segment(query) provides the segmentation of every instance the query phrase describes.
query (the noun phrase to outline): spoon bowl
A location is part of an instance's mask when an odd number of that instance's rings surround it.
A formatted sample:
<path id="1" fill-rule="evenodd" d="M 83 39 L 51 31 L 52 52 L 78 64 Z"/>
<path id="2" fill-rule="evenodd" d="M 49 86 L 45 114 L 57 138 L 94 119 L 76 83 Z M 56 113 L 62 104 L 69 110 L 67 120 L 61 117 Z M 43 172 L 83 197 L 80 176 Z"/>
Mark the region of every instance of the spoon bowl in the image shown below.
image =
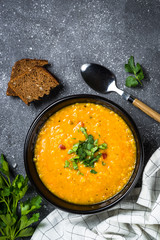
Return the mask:
<path id="1" fill-rule="evenodd" d="M 92 64 L 83 64 L 81 67 L 81 73 L 86 83 L 93 89 L 101 93 L 106 93 L 110 92 L 115 91 L 117 87 L 116 84 L 116 78 L 114 74 L 108 69 L 100 65 L 91 63 Z"/>

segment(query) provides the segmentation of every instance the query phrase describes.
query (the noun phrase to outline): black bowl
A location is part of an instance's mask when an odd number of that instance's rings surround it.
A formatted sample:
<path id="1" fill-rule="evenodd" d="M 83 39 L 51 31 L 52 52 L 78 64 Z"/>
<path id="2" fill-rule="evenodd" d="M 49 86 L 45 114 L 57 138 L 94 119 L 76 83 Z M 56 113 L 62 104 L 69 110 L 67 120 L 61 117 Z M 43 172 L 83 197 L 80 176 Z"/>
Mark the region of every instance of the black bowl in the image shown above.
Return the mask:
<path id="1" fill-rule="evenodd" d="M 92 95 L 72 95 L 74 96 L 69 96 L 59 100 L 53 103 L 44 109 L 36 118 L 32 124 L 27 134 L 24 147 L 24 159 L 26 171 L 29 178 L 31 182 L 35 187 L 38 193 L 44 198 L 51 203 L 56 207 L 69 212 L 81 214 L 87 214 L 99 212 L 107 209 L 117 203 L 127 195 L 136 184 L 141 174 L 143 167 L 143 148 L 139 133 L 137 128 L 134 122 L 130 116 L 119 106 L 112 102 L 104 98 L 98 96 Z M 120 116 L 127 124 L 131 130 L 133 134 L 135 139 L 137 152 L 136 155 L 136 163 L 135 168 L 132 175 L 130 179 L 123 189 L 117 194 L 111 198 L 105 201 L 98 203 L 90 205 L 80 205 L 71 203 L 59 198 L 49 191 L 40 179 L 38 174 L 36 168 L 35 164 L 33 160 L 34 154 L 34 149 L 37 136 L 41 128 L 48 118 L 56 112 L 61 109 L 69 105 L 73 104 L 78 102 L 79 103 L 91 103 L 100 104 L 112 110 Z"/>

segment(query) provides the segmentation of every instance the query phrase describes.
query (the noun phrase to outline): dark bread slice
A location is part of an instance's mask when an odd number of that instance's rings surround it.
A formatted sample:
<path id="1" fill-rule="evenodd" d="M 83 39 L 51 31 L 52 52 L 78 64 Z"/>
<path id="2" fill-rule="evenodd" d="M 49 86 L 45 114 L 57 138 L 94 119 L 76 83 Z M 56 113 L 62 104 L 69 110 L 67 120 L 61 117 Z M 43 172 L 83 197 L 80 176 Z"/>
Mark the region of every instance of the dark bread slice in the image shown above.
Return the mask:
<path id="1" fill-rule="evenodd" d="M 49 94 L 51 89 L 56 87 L 56 86 L 60 84 L 57 81 L 45 68 L 41 67 L 35 67 L 30 70 L 31 71 L 26 72 L 18 77 L 9 82 L 9 86 L 16 94 L 18 96 L 28 105 L 31 102 L 35 100 L 39 100 L 39 98 Z"/>
<path id="2" fill-rule="evenodd" d="M 17 61 L 12 68 L 11 76 L 10 80 L 12 81 L 12 80 L 25 72 L 30 70 L 32 68 L 36 66 L 44 66 L 48 64 L 48 61 L 46 60 L 30 59 L 22 59 L 18 61 Z M 6 94 L 9 96 L 16 96 L 16 94 L 8 85 L 8 88 Z"/>

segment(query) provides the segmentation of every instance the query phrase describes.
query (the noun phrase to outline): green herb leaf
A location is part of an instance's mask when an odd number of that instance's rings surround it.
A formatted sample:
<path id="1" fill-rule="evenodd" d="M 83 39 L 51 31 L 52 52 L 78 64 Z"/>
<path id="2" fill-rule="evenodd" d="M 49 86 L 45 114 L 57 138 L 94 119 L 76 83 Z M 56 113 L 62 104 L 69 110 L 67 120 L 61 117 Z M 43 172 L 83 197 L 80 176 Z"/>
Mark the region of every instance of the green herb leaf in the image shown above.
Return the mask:
<path id="1" fill-rule="evenodd" d="M 4 240 L 8 239 L 7 236 L 0 236 L 0 240 Z"/>
<path id="2" fill-rule="evenodd" d="M 76 152 L 79 146 L 79 143 L 77 143 L 73 145 L 73 148 L 68 151 L 68 155 L 69 154 Z"/>
<path id="3" fill-rule="evenodd" d="M 37 213 L 34 213 L 31 218 L 27 219 L 29 218 L 25 215 L 23 215 L 20 219 L 20 223 L 19 230 L 21 230 L 29 226 L 35 222 L 37 222 L 39 219 L 39 215 L 41 214 Z"/>
<path id="4" fill-rule="evenodd" d="M 89 171 L 93 174 L 97 174 L 98 173 L 94 170 L 92 169 Z"/>
<path id="5" fill-rule="evenodd" d="M 142 84 L 141 81 L 142 80 L 144 79 L 144 75 L 142 69 L 137 75 L 139 81 L 141 85 Z"/>
<path id="6" fill-rule="evenodd" d="M 98 146 L 98 140 L 97 138 L 94 142 L 94 145 L 97 146 Z M 100 135 L 99 136 L 100 138 Z"/>
<path id="7" fill-rule="evenodd" d="M 1 166 L 0 167 L 0 171 L 4 174 L 9 178 L 9 169 L 7 161 L 4 159 L 4 155 L 2 153 L 1 155 L 0 162 Z"/>
<path id="8" fill-rule="evenodd" d="M 78 160 L 79 158 L 79 156 L 76 156 L 70 159 L 69 160 L 72 162 L 74 162 Z M 68 163 L 69 161 L 67 159 Z"/>
<path id="9" fill-rule="evenodd" d="M 126 78 L 126 83 L 124 84 L 128 87 L 136 87 L 138 84 L 138 82 L 135 77 L 131 76 L 130 76 Z"/>
<path id="10" fill-rule="evenodd" d="M 102 165 L 105 166 L 106 164 L 106 163 L 102 161 Z"/>
<path id="11" fill-rule="evenodd" d="M 83 176 L 85 174 L 81 173 L 78 169 L 77 175 L 82 175 Z"/>
<path id="12" fill-rule="evenodd" d="M 8 213 L 9 214 L 4 215 L 0 215 L 0 218 L 5 224 L 6 225 L 10 227 L 14 225 L 16 221 L 16 218 L 12 216 Z"/>
<path id="13" fill-rule="evenodd" d="M 5 185 L 5 183 L 1 175 L 0 176 L 0 189 L 4 187 Z"/>
<path id="14" fill-rule="evenodd" d="M 42 200 L 40 196 L 36 196 L 36 197 L 31 198 L 33 199 L 28 199 L 27 201 L 23 202 L 20 203 L 21 213 L 23 215 L 27 215 L 27 214 L 40 208 L 41 206 L 41 202 Z"/>
<path id="15" fill-rule="evenodd" d="M 83 127 L 80 128 L 80 129 L 83 134 L 84 134 L 87 139 L 88 137 L 88 135 L 85 128 Z"/>
<path id="16" fill-rule="evenodd" d="M 128 64 L 134 73 L 135 66 L 134 59 L 134 58 L 135 57 L 131 56 L 128 61 Z"/>
<path id="17" fill-rule="evenodd" d="M 88 143 L 93 144 L 94 144 L 94 139 L 92 135 L 88 135 Z"/>
<path id="18" fill-rule="evenodd" d="M 92 152 L 86 149 L 85 150 L 85 151 L 87 155 L 87 156 L 91 156 L 92 154 Z"/>
<path id="19" fill-rule="evenodd" d="M 28 237 L 33 235 L 34 231 L 35 230 L 31 227 L 27 228 L 26 228 L 20 231 L 20 233 L 16 236 L 17 238 L 24 237 Z"/>
<path id="20" fill-rule="evenodd" d="M 90 143 L 87 144 L 87 149 L 90 150 L 93 148 L 94 148 L 94 144 Z"/>
<path id="21" fill-rule="evenodd" d="M 141 65 L 138 63 L 137 62 L 135 69 L 136 74 L 141 71 L 142 71 Z"/>
<path id="22" fill-rule="evenodd" d="M 129 64 L 125 64 L 125 71 L 129 73 L 134 73 L 132 69 Z"/>
<path id="23" fill-rule="evenodd" d="M 78 164 L 75 162 L 72 163 L 74 169 L 77 170 L 78 168 Z"/>
<path id="24" fill-rule="evenodd" d="M 126 78 L 125 86 L 126 85 L 128 87 L 134 87 L 138 86 L 138 84 L 142 85 L 142 82 L 141 82 L 144 78 L 144 76 L 142 68 L 140 64 L 138 62 L 135 66 L 134 58 L 135 57 L 131 56 L 128 61 L 128 64 L 125 64 L 125 71 L 131 73 L 135 74 L 133 75 L 135 76 L 130 76 Z"/>
<path id="25" fill-rule="evenodd" d="M 93 153 L 94 153 L 98 150 L 98 146 L 96 146 L 92 148 L 91 151 Z"/>
<path id="26" fill-rule="evenodd" d="M 70 163 L 67 159 L 65 162 L 64 168 L 68 168 L 70 165 Z"/>
<path id="27" fill-rule="evenodd" d="M 85 159 L 87 157 L 87 153 L 83 150 L 86 149 L 85 146 L 86 145 L 81 144 L 77 150 L 77 152 L 76 152 L 80 159 L 81 160 Z"/>
<path id="28" fill-rule="evenodd" d="M 22 199 L 26 192 L 28 188 L 28 179 L 26 176 L 25 178 L 21 175 L 17 175 L 12 184 L 13 190 L 13 194 L 16 198 L 18 200 Z"/>
<path id="29" fill-rule="evenodd" d="M 99 144 L 99 149 L 104 149 L 102 150 L 107 149 L 107 145 L 108 144 L 104 143 L 100 145 Z"/>
<path id="30" fill-rule="evenodd" d="M 5 197 L 6 197 L 10 196 L 11 192 L 10 187 L 7 187 L 3 188 L 0 192 L 0 196 Z"/>

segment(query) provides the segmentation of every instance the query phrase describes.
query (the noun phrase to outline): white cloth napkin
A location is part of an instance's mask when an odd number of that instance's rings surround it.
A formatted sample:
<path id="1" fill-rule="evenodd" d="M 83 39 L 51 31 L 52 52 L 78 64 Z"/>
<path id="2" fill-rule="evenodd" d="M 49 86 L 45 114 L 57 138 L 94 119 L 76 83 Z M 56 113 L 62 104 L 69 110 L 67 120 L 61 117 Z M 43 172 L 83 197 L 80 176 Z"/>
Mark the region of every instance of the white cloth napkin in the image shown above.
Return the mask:
<path id="1" fill-rule="evenodd" d="M 32 236 L 31 240 L 54 240 L 58 239 L 67 240 L 94 240 L 92 239 L 101 240 L 107 239 L 118 240 L 134 240 L 138 239 L 143 240 L 160 240 L 160 147 L 152 156 L 149 160 L 144 170 L 142 185 L 142 189 L 136 188 L 132 190 L 131 194 L 116 205 L 102 213 L 90 215 L 80 215 L 67 213 L 56 209 L 51 213 L 41 222 Z"/>

